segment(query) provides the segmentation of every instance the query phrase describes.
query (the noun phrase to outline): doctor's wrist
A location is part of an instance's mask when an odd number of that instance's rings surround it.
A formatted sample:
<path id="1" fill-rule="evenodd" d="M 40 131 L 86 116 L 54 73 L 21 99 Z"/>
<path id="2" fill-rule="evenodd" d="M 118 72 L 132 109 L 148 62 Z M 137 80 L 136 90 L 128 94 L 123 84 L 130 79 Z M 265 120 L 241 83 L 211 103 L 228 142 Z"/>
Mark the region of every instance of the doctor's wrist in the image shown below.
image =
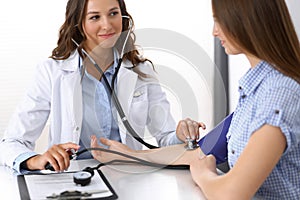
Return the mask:
<path id="1" fill-rule="evenodd" d="M 36 170 L 35 164 L 34 164 L 35 162 L 34 161 L 37 156 L 38 156 L 40 155 L 35 155 L 31 157 L 24 161 L 20 164 L 20 169 L 25 170 L 30 170 L 28 171 L 32 170 Z"/>

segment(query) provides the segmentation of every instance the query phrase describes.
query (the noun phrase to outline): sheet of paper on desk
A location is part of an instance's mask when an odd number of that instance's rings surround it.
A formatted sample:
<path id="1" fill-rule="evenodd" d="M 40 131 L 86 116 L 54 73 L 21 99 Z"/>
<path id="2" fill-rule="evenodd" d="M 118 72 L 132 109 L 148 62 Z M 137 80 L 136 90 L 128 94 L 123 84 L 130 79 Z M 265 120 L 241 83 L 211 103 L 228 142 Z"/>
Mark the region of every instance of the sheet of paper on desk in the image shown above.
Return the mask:
<path id="1" fill-rule="evenodd" d="M 65 191 L 71 191 L 78 190 L 76 191 L 86 192 L 106 190 L 107 191 L 100 193 L 94 194 L 89 198 L 94 198 L 107 197 L 113 195 L 109 189 L 98 173 L 96 172 L 94 176 L 93 176 L 89 185 L 85 186 L 76 185 L 73 181 L 73 173 L 56 173 L 44 175 L 29 175 L 25 176 L 25 178 L 27 185 L 29 195 L 32 200 L 37 200 L 46 199 L 47 196 L 51 196 L 53 194 L 59 194 Z"/>

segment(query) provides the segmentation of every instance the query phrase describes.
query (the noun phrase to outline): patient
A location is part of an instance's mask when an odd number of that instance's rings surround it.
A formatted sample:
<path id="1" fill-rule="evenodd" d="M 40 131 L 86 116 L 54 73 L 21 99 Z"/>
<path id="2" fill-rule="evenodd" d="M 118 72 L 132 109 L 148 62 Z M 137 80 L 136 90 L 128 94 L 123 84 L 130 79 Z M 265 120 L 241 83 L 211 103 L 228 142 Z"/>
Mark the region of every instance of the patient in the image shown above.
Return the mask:
<path id="1" fill-rule="evenodd" d="M 299 199 L 300 195 L 300 117 L 300 53 L 299 42 L 285 0 L 212 0 L 212 6 L 214 23 L 213 35 L 219 39 L 227 54 L 231 55 L 244 54 L 247 58 L 251 66 L 247 72 L 239 81 L 239 89 L 240 97 L 227 134 L 228 141 L 226 145 L 228 150 L 228 162 L 231 170 L 224 175 L 219 176 L 216 171 L 216 160 L 214 156 L 210 155 L 205 156 L 199 148 L 193 151 L 186 151 L 183 144 L 165 147 L 159 149 L 140 151 L 134 151 L 115 141 L 100 138 L 100 142 L 108 146 L 112 149 L 152 161 L 167 164 L 189 164 L 193 179 L 203 192 L 207 199 L 250 199 L 254 196 L 265 199 Z M 99 152 L 92 152 L 94 158 L 104 162 L 117 157 Z M 98 147 L 97 138 L 92 137 L 91 146 Z"/>

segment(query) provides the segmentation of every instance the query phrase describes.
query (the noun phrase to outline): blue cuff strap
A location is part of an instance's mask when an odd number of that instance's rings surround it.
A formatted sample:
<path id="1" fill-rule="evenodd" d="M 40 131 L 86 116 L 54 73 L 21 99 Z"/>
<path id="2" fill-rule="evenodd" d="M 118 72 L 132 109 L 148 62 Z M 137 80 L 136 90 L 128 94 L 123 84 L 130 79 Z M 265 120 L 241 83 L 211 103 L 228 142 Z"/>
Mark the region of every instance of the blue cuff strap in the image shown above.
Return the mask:
<path id="1" fill-rule="evenodd" d="M 207 155 L 210 154 L 214 155 L 217 161 L 217 164 L 223 163 L 223 162 L 227 161 L 227 138 L 226 136 L 232 119 L 233 113 L 230 114 L 212 130 L 205 136 L 199 140 L 198 144 L 203 152 L 203 153 Z"/>

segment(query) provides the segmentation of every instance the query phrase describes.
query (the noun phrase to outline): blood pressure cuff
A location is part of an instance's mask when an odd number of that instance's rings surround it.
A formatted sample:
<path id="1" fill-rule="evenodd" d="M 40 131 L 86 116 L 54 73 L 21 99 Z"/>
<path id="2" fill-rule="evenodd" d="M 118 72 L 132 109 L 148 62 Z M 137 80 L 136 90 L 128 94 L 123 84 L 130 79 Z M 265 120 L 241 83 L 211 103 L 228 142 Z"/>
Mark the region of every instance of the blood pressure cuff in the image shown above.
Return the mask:
<path id="1" fill-rule="evenodd" d="M 230 114 L 212 130 L 206 135 L 198 141 L 198 144 L 205 155 L 211 154 L 215 156 L 218 165 L 219 164 L 220 164 L 226 161 L 227 161 L 227 138 L 226 136 L 232 119 L 233 113 Z"/>

